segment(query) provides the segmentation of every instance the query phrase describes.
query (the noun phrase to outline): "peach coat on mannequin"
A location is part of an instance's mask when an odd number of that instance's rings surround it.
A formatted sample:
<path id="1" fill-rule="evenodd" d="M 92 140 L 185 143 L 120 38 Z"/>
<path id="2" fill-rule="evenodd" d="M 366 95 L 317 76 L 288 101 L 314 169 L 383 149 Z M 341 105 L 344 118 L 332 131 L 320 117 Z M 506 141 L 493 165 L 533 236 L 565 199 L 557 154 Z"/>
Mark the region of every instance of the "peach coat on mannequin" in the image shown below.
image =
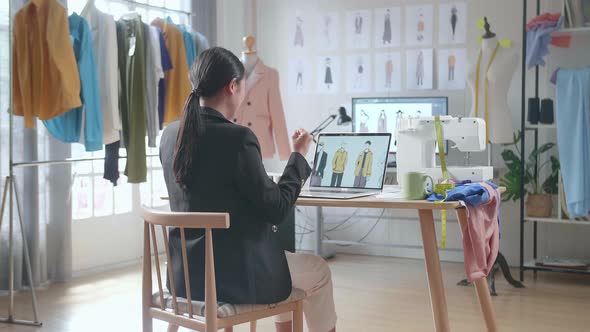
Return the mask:
<path id="1" fill-rule="evenodd" d="M 253 49 L 255 41 L 254 37 L 244 37 L 246 49 L 242 54 L 242 60 L 246 69 L 246 98 L 236 113 L 233 121 L 241 125 L 250 127 L 257 137 L 261 146 L 262 158 L 267 159 L 273 158 L 276 152 L 281 160 L 287 160 L 291 153 L 291 149 L 279 87 L 279 75 L 277 71 L 263 64 Z"/>

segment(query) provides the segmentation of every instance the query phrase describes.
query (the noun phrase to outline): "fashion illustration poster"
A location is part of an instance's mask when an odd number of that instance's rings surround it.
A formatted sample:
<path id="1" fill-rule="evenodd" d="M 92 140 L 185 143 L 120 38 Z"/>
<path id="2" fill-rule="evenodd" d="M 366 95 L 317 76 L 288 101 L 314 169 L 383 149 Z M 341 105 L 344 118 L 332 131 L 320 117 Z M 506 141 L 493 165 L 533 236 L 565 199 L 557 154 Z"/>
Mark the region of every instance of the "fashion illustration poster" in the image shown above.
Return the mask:
<path id="1" fill-rule="evenodd" d="M 335 49 L 340 47 L 341 34 L 340 29 L 340 15 L 336 12 L 327 12 L 316 16 L 316 21 L 314 33 L 318 49 L 329 50 Z"/>
<path id="2" fill-rule="evenodd" d="M 336 56 L 331 56 L 320 56 L 316 57 L 316 89 L 319 93 L 326 94 L 336 94 L 340 92 L 340 87 L 342 83 L 341 67 L 340 58 Z"/>
<path id="3" fill-rule="evenodd" d="M 438 89 L 443 90 L 458 90 L 465 89 L 466 85 L 466 49 L 437 49 L 438 85 Z"/>
<path id="4" fill-rule="evenodd" d="M 365 49 L 370 48 L 371 40 L 371 10 L 355 10 L 347 13 L 346 27 L 347 37 L 347 47 L 351 49 Z"/>
<path id="5" fill-rule="evenodd" d="M 439 44 L 463 44 L 466 42 L 467 12 L 467 4 L 464 2 L 455 2 L 449 3 L 441 4 L 439 8 Z"/>
<path id="6" fill-rule="evenodd" d="M 400 39 L 401 39 L 400 33 L 401 29 L 401 11 L 399 7 L 394 7 L 390 8 L 376 9 L 375 11 L 374 22 L 375 48 L 387 48 L 391 47 L 395 48 L 399 47 L 401 43 Z"/>
<path id="7" fill-rule="evenodd" d="M 295 58 L 291 58 L 289 61 L 289 76 L 288 74 L 289 82 L 288 84 L 289 92 L 292 95 L 307 94 L 311 92 L 312 88 L 312 66 L 311 62 L 308 58 L 304 57 L 299 57 Z"/>
<path id="8" fill-rule="evenodd" d="M 405 20 L 405 43 L 409 46 L 431 46 L 433 41 L 433 5 L 417 5 L 415 6 L 407 6 L 405 12 L 406 13 Z"/>
<path id="9" fill-rule="evenodd" d="M 406 88 L 409 90 L 428 90 L 433 88 L 433 48 L 427 49 L 418 49 L 406 51 Z"/>
<path id="10" fill-rule="evenodd" d="M 375 54 L 374 73 L 374 90 L 377 92 L 397 92 L 401 91 L 401 82 L 402 78 L 401 71 L 401 56 L 400 52 L 388 52 L 386 53 L 379 53 Z"/>
<path id="11" fill-rule="evenodd" d="M 369 92 L 371 88 L 371 73 L 372 69 L 371 62 L 371 57 L 367 54 L 356 54 L 347 56 L 346 66 L 347 70 L 347 76 L 346 80 L 347 84 L 347 92 L 355 93 L 356 92 Z"/>
<path id="12" fill-rule="evenodd" d="M 306 47 L 309 41 L 308 30 L 308 25 L 311 23 L 307 21 L 307 17 L 298 12 L 295 16 L 291 17 L 289 27 L 290 25 L 289 38 L 289 44 L 292 49 L 302 49 Z"/>

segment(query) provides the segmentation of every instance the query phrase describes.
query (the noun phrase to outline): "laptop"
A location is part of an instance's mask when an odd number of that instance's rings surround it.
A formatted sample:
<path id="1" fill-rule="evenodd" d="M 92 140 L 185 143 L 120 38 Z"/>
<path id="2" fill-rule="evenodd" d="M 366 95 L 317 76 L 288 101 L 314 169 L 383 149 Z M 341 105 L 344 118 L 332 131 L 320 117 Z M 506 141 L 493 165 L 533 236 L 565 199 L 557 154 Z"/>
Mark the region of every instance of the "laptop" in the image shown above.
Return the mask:
<path id="1" fill-rule="evenodd" d="M 375 195 L 380 193 L 383 188 L 387 164 L 387 159 L 391 141 L 391 133 L 326 133 L 319 135 L 315 151 L 311 177 L 308 180 L 310 184 L 309 190 L 302 191 L 299 197 L 314 198 L 349 199 Z"/>

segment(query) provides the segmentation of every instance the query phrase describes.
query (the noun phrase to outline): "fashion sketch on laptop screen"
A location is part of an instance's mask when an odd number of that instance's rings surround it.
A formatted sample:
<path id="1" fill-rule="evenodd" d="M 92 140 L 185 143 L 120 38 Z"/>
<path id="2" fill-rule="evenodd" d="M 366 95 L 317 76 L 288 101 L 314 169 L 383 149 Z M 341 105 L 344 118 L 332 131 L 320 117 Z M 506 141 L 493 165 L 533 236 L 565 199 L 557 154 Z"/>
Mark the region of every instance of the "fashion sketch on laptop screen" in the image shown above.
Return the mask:
<path id="1" fill-rule="evenodd" d="M 383 185 L 383 179 L 385 175 L 387 159 L 391 138 L 391 134 L 320 134 L 314 158 L 310 187 L 373 189 L 381 190 Z"/>

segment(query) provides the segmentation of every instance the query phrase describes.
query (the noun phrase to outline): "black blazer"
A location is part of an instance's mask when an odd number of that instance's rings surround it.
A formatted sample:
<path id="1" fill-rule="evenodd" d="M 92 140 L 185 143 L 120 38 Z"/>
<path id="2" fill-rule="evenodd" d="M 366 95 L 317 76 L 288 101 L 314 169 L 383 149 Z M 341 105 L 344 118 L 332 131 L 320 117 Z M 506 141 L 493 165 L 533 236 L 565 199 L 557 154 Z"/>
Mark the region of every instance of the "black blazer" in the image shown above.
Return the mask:
<path id="1" fill-rule="evenodd" d="M 327 162 L 327 153 L 324 151 L 320 151 L 321 156 L 319 159 L 319 164 L 315 165 L 314 163 L 313 174 L 322 177 L 324 176 L 324 173 Z M 316 162 L 318 158 L 316 156 Z"/>
<path id="2" fill-rule="evenodd" d="M 268 304 L 280 302 L 290 295 L 292 288 L 290 274 L 285 254 L 279 239 L 280 224 L 293 208 L 303 185 L 310 174 L 311 170 L 304 157 L 298 153 L 293 152 L 278 184 L 270 180 L 263 166 L 259 143 L 256 137 L 249 128 L 237 125 L 225 119 L 222 114 L 212 109 L 202 108 L 201 118 L 204 124 L 204 135 L 198 139 L 198 149 L 192 168 L 193 179 L 185 192 L 177 185 L 173 172 L 173 161 L 179 122 L 173 122 L 163 131 L 160 148 L 160 155 L 172 211 L 191 212 L 228 212 L 230 216 L 230 228 L 226 230 L 213 230 L 213 239 L 217 294 L 218 300 L 234 304 Z M 204 300 L 204 231 L 200 229 L 186 229 L 187 249 L 192 300 Z M 170 229 L 169 234 L 169 243 L 177 296 L 186 297 L 179 229 Z"/>

